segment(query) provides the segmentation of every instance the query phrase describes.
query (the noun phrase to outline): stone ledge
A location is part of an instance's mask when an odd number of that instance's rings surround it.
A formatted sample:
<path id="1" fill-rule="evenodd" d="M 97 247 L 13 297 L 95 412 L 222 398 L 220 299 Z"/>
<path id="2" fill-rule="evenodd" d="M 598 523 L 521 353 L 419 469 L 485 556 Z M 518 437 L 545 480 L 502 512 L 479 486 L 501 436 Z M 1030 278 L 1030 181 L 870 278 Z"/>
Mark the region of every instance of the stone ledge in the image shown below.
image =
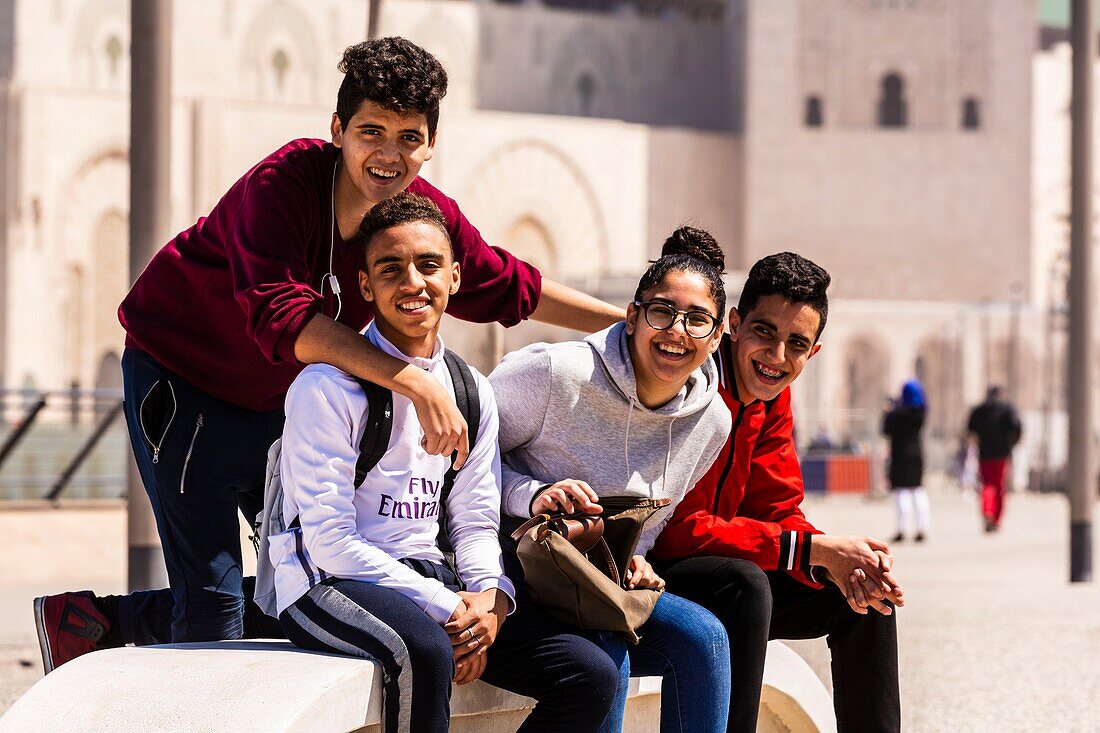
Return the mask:
<path id="1" fill-rule="evenodd" d="M 105 650 L 76 659 L 43 678 L 18 700 L 0 720 L 0 733 L 75 729 L 106 732 L 139 730 L 174 731 L 282 731 L 298 733 L 377 730 L 381 704 L 378 667 L 371 661 L 299 650 L 288 642 L 271 640 L 169 645 Z M 769 646 L 759 731 L 834 732 L 831 699 L 821 682 L 795 652 L 774 641 Z M 453 729 L 489 732 L 514 730 L 534 701 L 479 682 L 456 688 L 452 700 Z M 660 679 L 646 678 L 632 681 L 625 731 L 654 730 L 659 702 Z"/>

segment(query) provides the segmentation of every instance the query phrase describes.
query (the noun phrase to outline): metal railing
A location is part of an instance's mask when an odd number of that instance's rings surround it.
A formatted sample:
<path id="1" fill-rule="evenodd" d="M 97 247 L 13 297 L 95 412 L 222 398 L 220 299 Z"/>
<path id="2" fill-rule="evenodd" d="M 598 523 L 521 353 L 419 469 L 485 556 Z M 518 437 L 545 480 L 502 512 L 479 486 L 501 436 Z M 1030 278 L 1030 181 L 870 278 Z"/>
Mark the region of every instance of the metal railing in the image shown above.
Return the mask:
<path id="1" fill-rule="evenodd" d="M 122 411 L 122 390 L 83 390 L 74 387 L 68 390 L 26 390 L 0 389 L 0 499 L 57 499 L 63 496 L 82 498 L 117 498 L 125 492 L 127 454 L 129 450 L 124 421 L 119 418 Z"/>

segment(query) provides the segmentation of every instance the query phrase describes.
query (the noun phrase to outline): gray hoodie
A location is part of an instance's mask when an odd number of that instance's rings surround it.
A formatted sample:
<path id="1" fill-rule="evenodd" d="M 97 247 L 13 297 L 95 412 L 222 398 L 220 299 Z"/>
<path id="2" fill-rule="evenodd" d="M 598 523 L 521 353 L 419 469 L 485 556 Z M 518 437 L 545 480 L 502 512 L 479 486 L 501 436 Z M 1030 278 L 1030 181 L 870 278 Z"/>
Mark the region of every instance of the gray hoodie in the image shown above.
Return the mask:
<path id="1" fill-rule="evenodd" d="M 722 399 L 716 399 L 719 375 L 711 358 L 691 375 L 680 395 L 654 411 L 640 403 L 623 321 L 580 342 L 532 345 L 507 355 L 489 377 L 498 399 L 505 513 L 518 517 L 530 517 L 530 505 L 540 488 L 562 479 L 584 480 L 601 496 L 632 496 L 672 499 L 672 506 L 659 511 L 646 526 L 637 550 L 641 555 L 648 551 L 676 505 L 710 467 L 730 433 L 732 418 Z"/>

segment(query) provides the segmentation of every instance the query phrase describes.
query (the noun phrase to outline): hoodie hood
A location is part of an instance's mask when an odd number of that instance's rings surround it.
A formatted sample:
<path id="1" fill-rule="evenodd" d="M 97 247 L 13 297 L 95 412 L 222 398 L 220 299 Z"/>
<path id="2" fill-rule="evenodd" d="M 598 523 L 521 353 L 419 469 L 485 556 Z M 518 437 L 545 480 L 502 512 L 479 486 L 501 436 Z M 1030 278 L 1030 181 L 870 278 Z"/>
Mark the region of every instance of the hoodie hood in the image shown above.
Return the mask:
<path id="1" fill-rule="evenodd" d="M 625 322 L 620 322 L 604 330 L 590 335 L 584 340 L 594 353 L 598 364 L 602 367 L 610 382 L 626 402 L 632 403 L 634 408 L 655 414 L 676 418 L 688 416 L 706 409 L 718 392 L 718 373 L 713 359 L 709 358 L 689 376 L 687 383 L 678 395 L 667 404 L 652 410 L 643 405 L 637 395 L 637 381 L 629 352 L 628 339 Z"/>

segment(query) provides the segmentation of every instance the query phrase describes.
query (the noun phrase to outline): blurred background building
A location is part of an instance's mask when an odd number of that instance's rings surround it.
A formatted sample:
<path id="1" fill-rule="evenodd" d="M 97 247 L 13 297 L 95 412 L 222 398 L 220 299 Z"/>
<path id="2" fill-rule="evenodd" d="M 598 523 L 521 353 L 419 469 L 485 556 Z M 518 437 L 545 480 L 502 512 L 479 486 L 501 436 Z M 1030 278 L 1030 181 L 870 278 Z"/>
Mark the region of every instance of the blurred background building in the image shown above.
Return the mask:
<path id="1" fill-rule="evenodd" d="M 380 31 L 409 37 L 438 55 L 451 76 L 435 157 L 423 174 L 453 197 L 490 242 L 509 248 L 553 277 L 615 302 L 626 302 L 641 271 L 674 226 L 689 222 L 711 230 L 725 246 L 734 296 L 748 266 L 766 253 L 792 249 L 824 265 L 834 276 L 832 311 L 822 350 L 795 388 L 798 439 L 823 438 L 876 454 L 882 403 L 914 375 L 923 381 L 930 399 L 929 458 L 941 469 L 958 442 L 968 406 L 980 400 L 988 383 L 1005 384 L 1026 418 L 1026 449 L 1017 453 L 1017 472 L 1064 463 L 1064 323 L 1068 241 L 1069 56 L 1065 2 L 974 0 L 384 0 Z M 123 334 L 114 313 L 127 288 L 129 4 L 126 0 L 0 0 L 0 386 L 8 391 L 116 387 Z M 265 155 L 294 137 L 326 137 L 340 79 L 336 66 L 343 48 L 365 37 L 368 4 L 357 0 L 190 0 L 173 3 L 173 198 L 174 233 L 204 216 L 232 182 Z M 449 324 L 451 343 L 487 370 L 503 352 L 531 341 L 570 335 L 535 323 L 509 329 Z M 25 486 L 42 468 L 25 464 L 0 486 Z M 120 480 L 88 481 L 80 491 L 118 493 Z M 20 397 L 0 411 L 5 430 L 22 415 Z"/>

